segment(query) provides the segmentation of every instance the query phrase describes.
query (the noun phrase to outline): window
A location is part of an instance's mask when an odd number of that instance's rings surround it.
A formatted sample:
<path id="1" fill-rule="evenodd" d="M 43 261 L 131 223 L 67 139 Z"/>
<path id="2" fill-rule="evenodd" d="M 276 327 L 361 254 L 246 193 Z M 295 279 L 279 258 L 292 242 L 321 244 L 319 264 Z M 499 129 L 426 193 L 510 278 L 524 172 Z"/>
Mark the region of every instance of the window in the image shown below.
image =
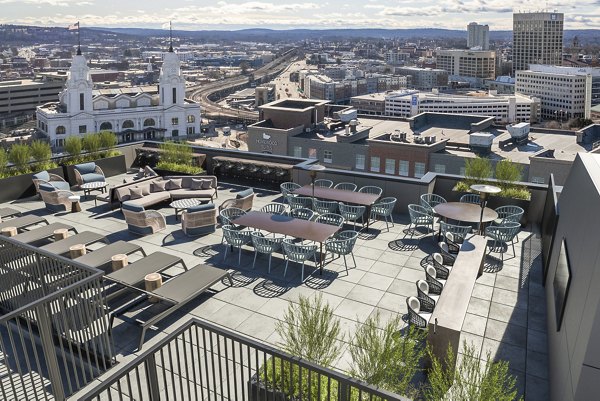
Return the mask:
<path id="1" fill-rule="evenodd" d="M 195 134 L 195 127 L 191 126 L 193 127 L 187 127 L 187 135 L 191 135 Z"/>
<path id="2" fill-rule="evenodd" d="M 172 91 L 172 103 L 177 103 L 177 92 L 176 88 L 173 88 Z"/>
<path id="3" fill-rule="evenodd" d="M 442 164 L 435 164 L 434 167 L 434 171 L 437 173 L 444 174 L 446 171 L 446 166 Z"/>
<path id="4" fill-rule="evenodd" d="M 308 158 L 311 159 L 317 159 L 317 150 L 314 148 L 309 148 L 308 151 Z"/>
<path id="5" fill-rule="evenodd" d="M 302 156 L 302 147 L 300 146 L 294 146 L 293 149 L 293 156 L 299 158 L 303 157 Z"/>
<path id="6" fill-rule="evenodd" d="M 79 132 L 80 134 L 84 134 L 87 133 L 87 125 L 80 125 L 79 128 Z"/>
<path id="7" fill-rule="evenodd" d="M 544 184 L 544 180 L 545 181 L 543 177 L 537 177 L 535 176 L 531 178 L 531 182 L 533 183 Z"/>
<path id="8" fill-rule="evenodd" d="M 56 139 L 55 144 L 56 147 L 60 147 L 64 146 L 64 144 L 65 140 L 63 139 Z"/>
<path id="9" fill-rule="evenodd" d="M 66 132 L 66 128 L 63 126 L 58 126 L 55 131 L 57 135 L 64 135 Z"/>
<path id="10" fill-rule="evenodd" d="M 371 171 L 374 172 L 379 172 L 380 170 L 380 158 L 376 156 L 372 156 L 371 159 Z"/>
<path id="11" fill-rule="evenodd" d="M 155 125 L 156 125 L 155 120 L 151 118 L 148 118 L 144 120 L 143 126 L 146 127 L 151 127 Z"/>
<path id="12" fill-rule="evenodd" d="M 385 162 L 385 173 L 388 174 L 395 174 L 395 160 L 393 159 L 386 159 Z"/>
<path id="13" fill-rule="evenodd" d="M 122 128 L 125 129 L 130 129 L 134 128 L 134 122 L 131 120 L 127 120 L 122 123 Z"/>
<path id="14" fill-rule="evenodd" d="M 328 150 L 325 150 L 323 156 L 323 161 L 326 163 L 332 163 L 332 151 Z"/>
<path id="15" fill-rule="evenodd" d="M 425 174 L 425 163 L 417 162 L 415 164 L 415 175 L 414 173 L 415 178 L 420 178 L 424 176 Z"/>
<path id="16" fill-rule="evenodd" d="M 175 129 L 176 130 L 172 130 L 172 137 L 178 137 L 179 135 L 179 130 Z"/>
<path id="17" fill-rule="evenodd" d="M 365 155 L 359 154 L 356 155 L 356 159 L 355 168 L 357 169 L 364 170 L 365 168 Z"/>
<path id="18" fill-rule="evenodd" d="M 100 126 L 100 131 L 108 131 L 112 130 L 112 124 L 109 122 L 103 122 Z"/>
<path id="19" fill-rule="evenodd" d="M 171 124 L 175 126 L 179 124 L 178 119 L 179 118 L 175 117 L 171 119 Z"/>
<path id="20" fill-rule="evenodd" d="M 80 106 L 80 110 L 84 110 L 85 108 L 85 102 L 84 95 L 82 92 L 79 97 Z"/>
<path id="21" fill-rule="evenodd" d="M 404 160 L 400 160 L 399 163 L 399 175 L 402 176 L 408 176 L 409 174 L 409 162 Z"/>
<path id="22" fill-rule="evenodd" d="M 195 118 L 194 115 L 188 115 L 187 118 L 187 122 L 189 123 L 193 123 L 195 122 Z"/>

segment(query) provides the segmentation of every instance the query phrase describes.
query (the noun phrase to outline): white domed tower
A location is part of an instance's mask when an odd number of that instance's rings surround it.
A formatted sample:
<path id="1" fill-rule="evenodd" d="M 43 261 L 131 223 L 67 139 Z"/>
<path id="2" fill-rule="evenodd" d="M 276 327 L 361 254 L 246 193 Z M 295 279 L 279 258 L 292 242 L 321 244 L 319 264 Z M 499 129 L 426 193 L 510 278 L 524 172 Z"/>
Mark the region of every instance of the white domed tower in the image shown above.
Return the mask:
<path id="1" fill-rule="evenodd" d="M 183 105 L 185 96 L 185 81 L 181 73 L 180 62 L 178 57 L 171 46 L 168 52 L 164 55 L 163 64 L 161 69 L 159 78 L 160 100 L 160 104 L 168 107 L 174 105 Z"/>
<path id="2" fill-rule="evenodd" d="M 61 103 L 65 104 L 67 108 L 67 112 L 72 114 L 84 111 L 89 112 L 93 111 L 92 97 L 93 83 L 91 79 L 90 72 L 87 62 L 79 49 L 72 61 L 68 78 L 65 84 L 65 90 L 60 95 Z"/>

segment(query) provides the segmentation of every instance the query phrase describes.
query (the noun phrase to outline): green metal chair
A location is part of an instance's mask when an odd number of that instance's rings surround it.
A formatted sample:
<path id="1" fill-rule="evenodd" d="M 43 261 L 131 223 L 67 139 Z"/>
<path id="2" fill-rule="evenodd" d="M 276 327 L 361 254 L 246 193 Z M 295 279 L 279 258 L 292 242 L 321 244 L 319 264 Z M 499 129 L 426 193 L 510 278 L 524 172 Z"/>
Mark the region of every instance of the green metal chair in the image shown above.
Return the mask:
<path id="1" fill-rule="evenodd" d="M 275 203 L 270 203 L 264 206 L 260 209 L 261 212 L 268 213 L 276 215 L 284 215 L 286 212 L 286 205 L 282 203 L 278 203 L 274 202 Z"/>
<path id="2" fill-rule="evenodd" d="M 386 223 L 386 227 L 389 233 L 389 229 L 388 218 L 391 222 L 394 227 L 393 212 L 397 199 L 393 197 L 387 197 L 383 198 L 374 204 L 371 208 L 371 214 L 370 218 L 376 220 L 377 216 L 383 217 Z"/>
<path id="3" fill-rule="evenodd" d="M 315 187 L 330 188 L 333 186 L 333 181 L 326 179 L 316 179 L 314 183 Z"/>
<path id="4" fill-rule="evenodd" d="M 227 252 L 229 247 L 238 248 L 238 267 L 241 263 L 241 254 L 242 246 L 246 245 L 252 242 L 251 232 L 246 230 L 238 230 L 234 227 L 230 225 L 226 225 L 222 227 L 223 231 L 224 239 L 227 246 L 226 246 L 223 260 L 225 260 L 227 256 Z"/>
<path id="5" fill-rule="evenodd" d="M 302 187 L 298 184 L 293 182 L 285 182 L 280 184 L 280 188 L 283 199 L 287 201 L 289 195 L 296 196 L 291 193 L 295 190 L 300 188 Z"/>
<path id="6" fill-rule="evenodd" d="M 361 226 L 364 226 L 364 215 L 366 210 L 366 206 L 352 205 L 348 205 L 341 202 L 338 204 L 340 215 L 343 216 L 346 222 L 352 222 L 355 230 L 356 228 L 356 223 L 360 218 L 361 222 Z"/>
<path id="7" fill-rule="evenodd" d="M 440 232 L 443 238 L 446 238 L 446 233 L 453 233 L 453 241 L 458 244 L 462 244 L 465 239 L 467 234 L 471 233 L 472 227 L 470 226 L 465 226 L 449 224 L 443 221 L 440 221 Z"/>
<path id="8" fill-rule="evenodd" d="M 270 273 L 271 268 L 271 264 L 272 254 L 280 249 L 281 249 L 281 245 L 284 238 L 275 235 L 271 236 L 266 236 L 259 232 L 252 232 L 251 237 L 252 243 L 255 249 L 255 254 L 252 267 L 254 270 L 257 257 L 259 253 L 269 255 L 268 272 Z"/>
<path id="9" fill-rule="evenodd" d="M 462 195 L 459 201 L 462 203 L 467 203 L 480 205 L 481 203 L 481 199 L 479 194 L 465 194 L 463 195 Z"/>
<path id="10" fill-rule="evenodd" d="M 357 267 L 356 261 L 353 254 L 353 249 L 356 242 L 358 236 L 357 232 L 350 230 L 339 232 L 333 239 L 329 239 L 325 242 L 325 246 L 326 252 L 331 252 L 333 258 L 336 255 L 343 256 L 346 270 L 346 273 L 348 273 L 348 268 L 347 264 L 346 255 L 350 255 L 354 262 L 354 267 Z"/>
<path id="11" fill-rule="evenodd" d="M 433 213 L 433 208 L 439 204 L 448 202 L 441 196 L 436 194 L 430 193 L 426 193 L 428 194 L 422 194 L 420 197 L 420 205 L 428 209 Z"/>
<path id="12" fill-rule="evenodd" d="M 287 198 L 288 203 L 290 206 L 291 210 L 302 208 L 312 209 L 313 206 L 311 197 L 288 195 Z"/>
<path id="13" fill-rule="evenodd" d="M 344 190 L 351 191 L 356 191 L 357 187 L 357 185 L 353 183 L 345 182 L 341 182 L 343 183 L 339 183 L 334 186 L 334 189 Z"/>
<path id="14" fill-rule="evenodd" d="M 514 257 L 516 257 L 516 254 L 514 246 L 514 240 L 521 228 L 520 223 L 512 222 L 506 222 L 500 226 L 490 226 L 486 227 L 485 232 L 486 236 L 493 240 L 493 245 L 490 249 L 490 254 L 493 249 L 497 249 L 499 243 L 502 249 L 500 253 L 503 262 L 504 246 L 505 244 L 508 251 L 508 244 L 511 243 Z"/>
<path id="15" fill-rule="evenodd" d="M 317 222 L 330 225 L 337 226 L 341 228 L 344 223 L 345 220 L 343 216 L 339 214 L 333 213 L 326 213 L 319 216 L 315 219 L 315 222 Z"/>
<path id="16" fill-rule="evenodd" d="M 358 192 L 362 193 L 366 193 L 375 195 L 379 196 L 383 193 L 383 189 L 379 187 L 375 186 L 364 186 L 360 188 Z"/>
<path id="17" fill-rule="evenodd" d="M 305 208 L 300 208 L 296 209 L 292 209 L 289 214 L 291 217 L 300 219 L 305 220 L 312 220 L 315 214 L 311 209 Z"/>
<path id="18" fill-rule="evenodd" d="M 332 213 L 336 213 L 338 210 L 338 202 L 334 201 L 329 201 L 317 199 L 315 199 L 313 204 L 314 206 L 314 211 L 320 214 Z"/>
<path id="19" fill-rule="evenodd" d="M 408 207 L 409 211 L 410 223 L 406 230 L 411 231 L 411 239 L 414 235 L 414 232 L 416 228 L 420 226 L 424 226 L 431 230 L 431 232 L 434 232 L 434 218 L 429 209 L 419 205 L 413 204 L 409 204 Z"/>
<path id="20" fill-rule="evenodd" d="M 284 273 L 284 277 L 286 276 L 288 265 L 290 261 L 302 264 L 302 268 L 301 279 L 304 283 L 304 269 L 306 261 L 312 258 L 315 264 L 315 268 L 319 267 L 318 266 L 316 258 L 317 245 L 313 243 L 307 244 L 298 243 L 294 243 L 292 239 L 284 239 L 282 243 L 283 249 L 286 256 L 286 263 Z"/>

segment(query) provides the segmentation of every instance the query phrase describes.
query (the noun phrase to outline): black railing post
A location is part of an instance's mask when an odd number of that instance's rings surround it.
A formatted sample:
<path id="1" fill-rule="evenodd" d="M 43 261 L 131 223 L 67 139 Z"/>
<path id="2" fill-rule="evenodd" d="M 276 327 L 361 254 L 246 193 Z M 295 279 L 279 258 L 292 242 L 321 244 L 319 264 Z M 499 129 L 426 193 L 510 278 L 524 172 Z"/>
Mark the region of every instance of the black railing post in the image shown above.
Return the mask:
<path id="1" fill-rule="evenodd" d="M 146 375 L 146 379 L 148 386 L 148 390 L 150 398 L 149 401 L 160 401 L 159 383 L 158 378 L 156 362 L 154 354 L 151 354 L 146 357 L 144 364 Z"/>
<path id="2" fill-rule="evenodd" d="M 39 333 L 44 357 L 47 367 L 52 389 L 52 393 L 57 401 L 62 401 L 66 399 L 62 378 L 52 334 L 51 329 L 50 312 L 44 307 L 48 304 L 38 304 L 35 308 L 35 310 Z"/>

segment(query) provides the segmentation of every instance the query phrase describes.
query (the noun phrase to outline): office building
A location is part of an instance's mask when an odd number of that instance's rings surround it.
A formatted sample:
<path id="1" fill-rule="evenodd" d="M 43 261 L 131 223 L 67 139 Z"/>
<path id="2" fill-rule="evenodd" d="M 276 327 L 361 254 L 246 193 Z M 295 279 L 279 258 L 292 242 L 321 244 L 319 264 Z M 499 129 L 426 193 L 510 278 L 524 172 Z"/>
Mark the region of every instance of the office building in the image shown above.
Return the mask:
<path id="1" fill-rule="evenodd" d="M 468 50 L 460 50 L 455 49 L 451 50 L 438 50 L 436 56 L 437 68 L 447 71 L 449 75 L 449 81 L 469 82 L 472 87 L 483 87 L 485 79 L 495 79 L 496 55 L 494 51 Z"/>
<path id="2" fill-rule="evenodd" d="M 59 93 L 62 89 L 66 80 L 67 76 L 54 73 L 41 73 L 36 75 L 34 79 L 25 79 L 0 82 L 0 116 L 5 117 L 12 114 L 33 114 L 38 106 L 56 100 Z"/>
<path id="3" fill-rule="evenodd" d="M 409 80 L 409 87 L 421 90 L 430 90 L 434 88 L 444 88 L 448 86 L 448 72 L 442 69 L 411 67 L 398 67 L 394 69 L 396 74 L 410 76 Z"/>
<path id="4" fill-rule="evenodd" d="M 571 118 L 584 117 L 589 119 L 590 115 L 592 92 L 592 70 L 574 68 L 539 65 L 531 65 L 531 70 L 517 71 L 515 88 L 517 93 L 536 97 L 541 99 L 541 118 L 546 119 L 553 119 L 563 121 L 567 121 Z"/>
<path id="5" fill-rule="evenodd" d="M 531 13 L 513 13 L 513 72 L 529 69 L 531 64 L 560 65 L 562 61 L 563 41 L 563 28 L 564 14 L 553 12 L 535 12 Z"/>
<path id="6" fill-rule="evenodd" d="M 471 22 L 467 27 L 468 36 L 467 37 L 467 47 L 470 49 L 489 50 L 489 25 L 481 25 L 475 22 Z"/>
<path id="7" fill-rule="evenodd" d="M 134 87 L 94 90 L 89 68 L 85 57 L 79 52 L 73 58 L 65 88 L 59 95 L 58 102 L 47 103 L 37 108 L 38 129 L 48 137 L 52 146 L 62 147 L 66 137 L 74 135 L 80 136 L 90 132 L 109 131 L 115 132 L 120 142 L 126 142 L 145 139 L 179 139 L 200 132 L 200 104 L 185 98 L 185 81 L 181 73 L 179 57 L 173 52 L 165 53 L 158 86 Z"/>
<path id="8" fill-rule="evenodd" d="M 369 74 L 363 77 L 356 77 L 340 80 L 336 80 L 324 74 L 312 73 L 301 75 L 300 79 L 303 79 L 303 89 L 306 96 L 311 99 L 323 100 L 327 100 L 338 103 L 344 103 L 349 101 L 351 97 L 361 95 L 391 90 L 398 90 L 407 86 L 407 78 L 404 76 L 381 74 Z"/>

